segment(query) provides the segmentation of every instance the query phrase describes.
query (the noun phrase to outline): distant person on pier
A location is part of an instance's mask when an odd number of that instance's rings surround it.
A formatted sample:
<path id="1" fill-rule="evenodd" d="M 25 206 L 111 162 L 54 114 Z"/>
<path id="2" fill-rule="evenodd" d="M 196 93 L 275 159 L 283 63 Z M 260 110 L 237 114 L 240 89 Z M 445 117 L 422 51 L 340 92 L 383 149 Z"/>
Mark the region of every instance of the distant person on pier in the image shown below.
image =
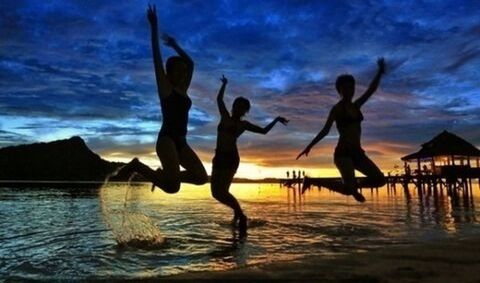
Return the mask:
<path id="1" fill-rule="evenodd" d="M 234 226 L 238 220 L 240 235 L 245 235 L 247 227 L 247 218 L 240 206 L 236 198 L 229 192 L 229 188 L 239 165 L 240 159 L 237 147 L 237 139 L 246 131 L 266 135 L 274 126 L 278 122 L 286 125 L 288 120 L 280 116 L 275 118 L 271 123 L 264 127 L 257 126 L 243 119 L 250 108 L 250 103 L 246 98 L 238 97 L 234 100 L 230 113 L 226 107 L 224 101 L 224 94 L 228 80 L 223 75 L 221 79 L 222 84 L 217 97 L 217 104 L 220 115 L 220 120 L 217 130 L 217 140 L 215 154 L 212 163 L 211 186 L 212 196 L 221 203 L 233 209 L 234 213 L 232 223 Z"/>
<path id="2" fill-rule="evenodd" d="M 406 164 L 405 168 L 404 171 L 405 169 L 405 174 L 406 176 L 410 176 L 411 174 L 411 169 L 409 164 Z"/>
<path id="3" fill-rule="evenodd" d="M 347 195 L 352 195 L 358 202 L 365 202 L 364 196 L 358 191 L 358 187 L 382 187 L 386 182 L 384 175 L 379 169 L 366 155 L 360 144 L 361 134 L 361 123 L 364 119 L 360 109 L 378 88 L 381 78 L 385 72 L 385 63 L 383 57 L 377 60 L 378 70 L 373 80 L 364 94 L 354 101 L 352 101 L 355 90 L 355 80 L 353 76 L 349 74 L 344 74 L 337 77 L 336 84 L 336 88 L 341 98 L 339 102 L 332 108 L 325 124 L 322 130 L 318 134 L 297 157 L 298 160 L 302 155 L 307 156 L 312 148 L 329 133 L 333 123 L 335 122 L 339 133 L 339 140 L 334 155 L 334 161 L 342 177 L 343 188 L 340 188 L 343 193 Z M 366 175 L 366 182 L 358 185 L 355 175 L 355 169 Z M 304 178 L 304 190 L 310 185 L 308 178 Z"/>
<path id="4" fill-rule="evenodd" d="M 428 168 L 427 165 L 424 164 L 423 167 L 423 173 L 424 175 L 428 175 L 430 173 Z"/>

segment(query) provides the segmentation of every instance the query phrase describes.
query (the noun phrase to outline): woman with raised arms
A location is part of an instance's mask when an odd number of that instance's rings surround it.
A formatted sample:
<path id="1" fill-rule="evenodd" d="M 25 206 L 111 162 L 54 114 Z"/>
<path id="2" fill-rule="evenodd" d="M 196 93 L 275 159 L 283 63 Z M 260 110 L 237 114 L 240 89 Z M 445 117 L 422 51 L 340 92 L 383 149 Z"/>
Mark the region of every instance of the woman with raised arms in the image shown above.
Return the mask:
<path id="1" fill-rule="evenodd" d="M 361 123 L 363 119 L 361 108 L 377 89 L 382 76 L 385 72 L 385 63 L 383 57 L 377 60 L 378 71 L 370 85 L 364 94 L 354 101 L 352 101 L 355 90 L 355 80 L 353 76 L 349 74 L 344 74 L 337 77 L 336 84 L 336 88 L 341 98 L 339 102 L 332 108 L 325 124 L 322 130 L 318 134 L 297 157 L 298 160 L 302 155 L 307 156 L 312 148 L 329 133 L 332 125 L 335 121 L 339 134 L 339 140 L 334 155 L 334 162 L 341 174 L 343 186 L 340 191 L 347 195 L 352 195 L 358 202 L 365 202 L 364 196 L 358 191 L 358 187 L 382 187 L 385 183 L 385 177 L 378 167 L 367 157 L 361 146 L 360 140 L 361 136 Z M 366 175 L 366 181 L 358 185 L 355 176 L 355 169 Z M 309 185 L 309 178 L 304 178 L 304 191 Z"/>
<path id="2" fill-rule="evenodd" d="M 158 93 L 163 120 L 156 144 L 156 152 L 162 165 L 162 169 L 154 170 L 142 163 L 136 157 L 116 174 L 123 175 L 137 172 L 153 183 L 152 189 L 156 186 L 168 193 L 175 193 L 179 191 L 181 182 L 185 182 L 200 185 L 205 184 L 208 180 L 208 176 L 204 167 L 197 155 L 188 144 L 186 138 L 189 113 L 192 103 L 187 93 L 193 76 L 194 62 L 172 37 L 164 34 L 162 37 L 166 46 L 172 48 L 179 55 L 168 58 L 165 69 L 164 67 L 159 45 L 159 36 L 156 11 L 155 6 L 148 6 L 147 17 L 151 27 L 151 38 L 155 75 Z M 184 167 L 185 171 L 180 171 L 180 166 Z"/>
<path id="3" fill-rule="evenodd" d="M 286 125 L 289 121 L 282 117 L 276 117 L 271 123 L 264 127 L 257 126 L 243 119 L 243 118 L 250 108 L 250 102 L 246 98 L 238 97 L 234 100 L 230 113 L 226 107 L 223 99 L 228 80 L 223 76 L 221 79 L 222 84 L 217 97 L 217 103 L 220 116 L 220 122 L 217 129 L 217 140 L 215 154 L 212 164 L 211 187 L 211 191 L 214 198 L 223 204 L 233 209 L 234 213 L 232 224 L 235 225 L 238 220 L 239 228 L 241 234 L 245 235 L 247 227 L 247 218 L 244 213 L 237 200 L 229 191 L 229 189 L 240 162 L 237 146 L 237 140 L 239 136 L 246 131 L 262 134 L 267 134 L 273 127 L 278 122 Z"/>

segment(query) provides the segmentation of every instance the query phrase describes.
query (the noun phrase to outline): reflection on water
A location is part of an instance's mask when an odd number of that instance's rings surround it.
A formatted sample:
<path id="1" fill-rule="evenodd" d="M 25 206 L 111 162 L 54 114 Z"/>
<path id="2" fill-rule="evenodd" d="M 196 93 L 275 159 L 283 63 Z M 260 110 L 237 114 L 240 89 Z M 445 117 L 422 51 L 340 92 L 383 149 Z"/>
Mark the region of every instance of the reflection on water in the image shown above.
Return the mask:
<path id="1" fill-rule="evenodd" d="M 384 246 L 480 234 L 479 215 L 476 209 L 480 204 L 480 191 L 476 185 L 472 191 L 420 190 L 414 187 L 388 190 L 384 188 L 364 191 L 367 202 L 361 205 L 350 198 L 324 190 L 312 189 L 302 196 L 298 190 L 281 188 L 276 184 L 234 184 L 231 191 L 238 197 L 251 220 L 248 239 L 240 242 L 235 230 L 230 227 L 231 211 L 211 198 L 208 185 L 199 187 L 185 185 L 177 195 L 170 195 L 157 191 L 151 194 L 149 185 L 134 186 L 112 185 L 99 190 L 84 190 L 80 193 L 65 189 L 22 189 L 0 188 L 0 278 L 35 279 L 50 279 L 131 278 L 161 276 L 191 271 L 222 270 L 252 264 L 294 259 L 307 255 L 332 255 L 372 249 Z M 166 241 L 152 249 L 122 248 L 116 243 L 120 234 L 133 238 L 153 234 Z M 130 223 L 121 222 L 126 214 Z"/>

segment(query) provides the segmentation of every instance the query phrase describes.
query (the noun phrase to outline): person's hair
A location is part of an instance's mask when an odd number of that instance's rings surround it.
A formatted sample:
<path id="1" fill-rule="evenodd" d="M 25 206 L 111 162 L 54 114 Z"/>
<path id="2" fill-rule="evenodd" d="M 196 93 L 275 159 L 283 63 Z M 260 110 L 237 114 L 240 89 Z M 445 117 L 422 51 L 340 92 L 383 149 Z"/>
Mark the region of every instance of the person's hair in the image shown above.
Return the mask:
<path id="1" fill-rule="evenodd" d="M 335 84 L 337 91 L 337 92 L 341 93 L 340 92 L 341 87 L 345 85 L 350 84 L 354 85 L 355 84 L 355 80 L 353 76 L 349 74 L 343 74 L 339 76 L 338 76 Z"/>
<path id="2" fill-rule="evenodd" d="M 248 112 L 250 108 L 250 104 L 249 100 L 243 97 L 238 97 L 234 100 L 233 105 L 233 109 L 237 109 L 238 107 L 242 108 L 247 112 Z"/>
<path id="3" fill-rule="evenodd" d="M 173 69 L 176 64 L 181 63 L 186 64 L 186 60 L 179 56 L 172 56 L 168 58 L 166 64 L 166 72 L 167 74 L 171 73 Z"/>

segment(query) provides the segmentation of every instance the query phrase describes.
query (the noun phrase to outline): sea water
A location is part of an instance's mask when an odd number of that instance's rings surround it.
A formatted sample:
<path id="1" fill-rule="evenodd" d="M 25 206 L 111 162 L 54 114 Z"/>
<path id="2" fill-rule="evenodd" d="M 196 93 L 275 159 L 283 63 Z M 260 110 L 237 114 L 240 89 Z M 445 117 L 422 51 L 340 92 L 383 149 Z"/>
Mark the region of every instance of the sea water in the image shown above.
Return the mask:
<path id="1" fill-rule="evenodd" d="M 413 187 L 406 192 L 398 186 L 396 191 L 384 189 L 363 191 L 367 203 L 357 203 L 351 198 L 325 190 L 312 189 L 301 196 L 296 189 L 281 187 L 277 184 L 233 184 L 231 190 L 238 198 L 250 221 L 247 239 L 239 238 L 238 233 L 229 225 L 233 211 L 213 200 L 208 186 L 182 185 L 180 193 L 169 195 L 157 190 L 152 193 L 149 185 L 108 184 L 98 189 L 73 188 L 69 189 L 39 188 L 0 188 L 0 279 L 31 279 L 54 280 L 87 279 L 128 279 L 157 277 L 195 271 L 224 270 L 269 262 L 294 260 L 310 255 L 332 257 L 346 253 L 367 251 L 388 246 L 437 241 L 449 238 L 458 238 L 480 234 L 480 189 L 475 183 L 471 194 L 462 193 L 451 195 L 444 190 L 422 192 Z"/>

